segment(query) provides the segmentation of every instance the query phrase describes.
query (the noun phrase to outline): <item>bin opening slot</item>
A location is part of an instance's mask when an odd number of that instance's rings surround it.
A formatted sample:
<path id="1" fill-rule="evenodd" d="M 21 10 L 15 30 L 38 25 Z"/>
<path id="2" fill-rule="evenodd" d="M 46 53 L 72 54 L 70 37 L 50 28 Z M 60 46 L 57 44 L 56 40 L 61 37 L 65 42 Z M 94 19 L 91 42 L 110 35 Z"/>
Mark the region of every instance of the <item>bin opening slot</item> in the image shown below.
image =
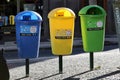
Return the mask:
<path id="1" fill-rule="evenodd" d="M 57 11 L 56 16 L 64 16 L 64 12 L 58 12 Z"/>
<path id="2" fill-rule="evenodd" d="M 31 20 L 31 16 L 30 15 L 26 15 L 24 16 L 23 17 L 23 21 L 26 21 Z"/>
<path id="3" fill-rule="evenodd" d="M 88 10 L 86 14 L 91 15 L 101 15 L 102 13 L 102 12 L 99 8 L 93 7 L 89 9 Z"/>

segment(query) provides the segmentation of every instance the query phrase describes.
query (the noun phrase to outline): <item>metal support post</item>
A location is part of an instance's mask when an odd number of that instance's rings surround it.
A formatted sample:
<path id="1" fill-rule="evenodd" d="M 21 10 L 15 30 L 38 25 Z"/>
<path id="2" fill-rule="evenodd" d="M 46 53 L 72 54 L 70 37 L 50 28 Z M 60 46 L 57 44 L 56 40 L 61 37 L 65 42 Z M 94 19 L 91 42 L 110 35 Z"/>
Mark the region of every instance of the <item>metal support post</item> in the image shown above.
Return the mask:
<path id="1" fill-rule="evenodd" d="M 63 67 L 62 69 L 63 65 L 62 60 L 62 55 L 59 55 L 59 73 L 62 74 L 63 72 Z"/>
<path id="2" fill-rule="evenodd" d="M 90 52 L 90 70 L 93 70 L 94 68 L 94 53 L 92 52 Z"/>
<path id="3" fill-rule="evenodd" d="M 30 76 L 29 75 L 29 59 L 26 59 L 26 77 Z"/>

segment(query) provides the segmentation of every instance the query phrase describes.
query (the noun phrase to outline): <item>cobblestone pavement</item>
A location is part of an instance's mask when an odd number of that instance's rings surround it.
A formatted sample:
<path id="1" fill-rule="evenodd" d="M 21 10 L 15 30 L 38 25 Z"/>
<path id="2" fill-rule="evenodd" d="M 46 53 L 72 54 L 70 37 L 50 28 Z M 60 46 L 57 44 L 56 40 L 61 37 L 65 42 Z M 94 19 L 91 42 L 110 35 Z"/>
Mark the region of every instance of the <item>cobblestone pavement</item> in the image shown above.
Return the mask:
<path id="1" fill-rule="evenodd" d="M 120 80 L 120 68 L 119 70 L 120 64 L 120 53 L 118 47 L 116 47 L 111 49 L 109 48 L 113 46 L 107 46 L 110 47 L 102 52 L 95 52 L 94 55 L 94 68 L 96 68 L 92 71 L 90 71 L 89 64 L 89 53 L 80 52 L 80 53 L 72 55 L 66 56 L 63 57 L 63 74 L 58 74 L 59 70 L 58 57 L 56 56 L 49 56 L 45 57 L 45 56 L 37 58 L 38 59 L 30 59 L 30 72 L 29 77 L 25 77 L 25 60 L 23 59 L 8 59 L 7 61 L 10 73 L 10 80 L 99 80 Z"/>

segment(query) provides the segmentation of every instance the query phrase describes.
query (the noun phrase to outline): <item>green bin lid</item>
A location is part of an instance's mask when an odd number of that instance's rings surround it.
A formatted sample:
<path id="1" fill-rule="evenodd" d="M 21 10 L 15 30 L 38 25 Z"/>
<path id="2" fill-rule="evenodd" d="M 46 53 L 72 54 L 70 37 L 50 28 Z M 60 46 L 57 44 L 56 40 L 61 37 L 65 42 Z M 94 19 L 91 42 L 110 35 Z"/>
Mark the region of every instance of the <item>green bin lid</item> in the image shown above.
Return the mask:
<path id="1" fill-rule="evenodd" d="M 48 15 L 48 18 L 68 18 L 75 17 L 75 14 L 71 9 L 63 7 L 59 7 L 61 8 L 57 8 L 50 11 Z"/>
<path id="2" fill-rule="evenodd" d="M 79 16 L 82 15 L 106 15 L 106 14 L 105 10 L 101 7 L 97 5 L 89 5 L 85 7 L 84 7 L 80 10 L 78 14 Z"/>

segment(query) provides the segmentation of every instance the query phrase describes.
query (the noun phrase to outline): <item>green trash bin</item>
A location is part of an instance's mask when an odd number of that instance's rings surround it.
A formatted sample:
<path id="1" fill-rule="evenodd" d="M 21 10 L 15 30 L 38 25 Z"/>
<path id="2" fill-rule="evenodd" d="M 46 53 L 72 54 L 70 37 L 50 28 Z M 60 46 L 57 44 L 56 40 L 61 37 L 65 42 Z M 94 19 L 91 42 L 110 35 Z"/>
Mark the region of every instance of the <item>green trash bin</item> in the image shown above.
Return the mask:
<path id="1" fill-rule="evenodd" d="M 95 52 L 102 51 L 104 46 L 104 42 L 105 28 L 106 14 L 105 10 L 101 7 L 96 5 L 91 5 L 87 6 L 83 8 L 79 11 L 80 20 L 81 22 L 82 38 L 84 51 L 89 52 Z"/>

